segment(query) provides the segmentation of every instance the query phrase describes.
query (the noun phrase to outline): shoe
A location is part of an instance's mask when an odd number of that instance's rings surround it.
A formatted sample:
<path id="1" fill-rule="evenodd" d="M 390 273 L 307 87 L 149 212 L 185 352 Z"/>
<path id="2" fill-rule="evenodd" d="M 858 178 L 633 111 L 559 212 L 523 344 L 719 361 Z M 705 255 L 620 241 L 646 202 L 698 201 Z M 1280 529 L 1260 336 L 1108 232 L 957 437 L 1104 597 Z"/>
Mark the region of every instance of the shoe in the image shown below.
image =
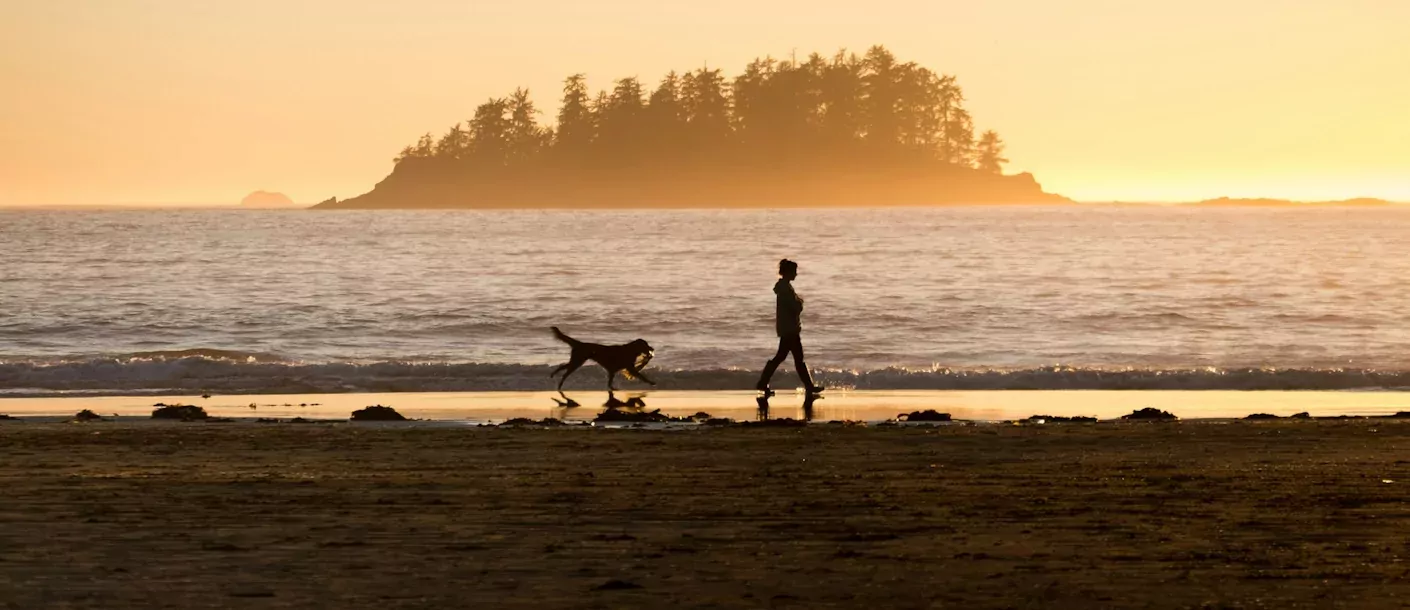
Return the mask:
<path id="1" fill-rule="evenodd" d="M 824 386 L 819 385 L 815 385 L 806 388 L 806 394 L 819 394 L 826 389 Z"/>

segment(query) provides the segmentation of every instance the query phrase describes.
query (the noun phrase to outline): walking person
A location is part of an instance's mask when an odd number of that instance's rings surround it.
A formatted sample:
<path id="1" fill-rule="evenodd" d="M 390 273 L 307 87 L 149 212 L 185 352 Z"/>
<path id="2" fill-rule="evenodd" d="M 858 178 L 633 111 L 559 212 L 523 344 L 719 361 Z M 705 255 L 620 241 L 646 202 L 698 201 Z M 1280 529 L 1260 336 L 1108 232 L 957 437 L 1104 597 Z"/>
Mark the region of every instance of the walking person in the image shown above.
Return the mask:
<path id="1" fill-rule="evenodd" d="M 824 387 L 814 384 L 804 359 L 804 354 L 801 342 L 801 316 L 803 308 L 803 299 L 796 294 L 791 284 L 797 275 L 797 263 L 784 258 L 779 264 L 780 279 L 774 287 L 777 301 L 776 312 L 776 330 L 779 337 L 779 344 L 777 353 L 766 365 L 756 388 L 767 396 L 772 394 L 770 381 L 777 368 L 791 352 L 798 377 L 809 395 L 814 395 L 823 391 Z"/>

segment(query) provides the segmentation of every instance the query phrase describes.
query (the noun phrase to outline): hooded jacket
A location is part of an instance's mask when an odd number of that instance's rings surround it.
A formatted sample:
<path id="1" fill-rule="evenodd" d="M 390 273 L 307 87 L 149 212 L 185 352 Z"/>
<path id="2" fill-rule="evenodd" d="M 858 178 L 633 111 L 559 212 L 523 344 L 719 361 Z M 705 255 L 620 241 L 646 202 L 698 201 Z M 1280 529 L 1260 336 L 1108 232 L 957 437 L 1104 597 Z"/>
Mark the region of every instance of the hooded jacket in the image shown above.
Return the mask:
<path id="1" fill-rule="evenodd" d="M 797 295 L 788 280 L 780 279 L 773 288 L 777 296 L 776 319 L 776 326 L 777 334 L 781 337 L 801 334 L 801 314 L 803 310 L 803 299 Z"/>

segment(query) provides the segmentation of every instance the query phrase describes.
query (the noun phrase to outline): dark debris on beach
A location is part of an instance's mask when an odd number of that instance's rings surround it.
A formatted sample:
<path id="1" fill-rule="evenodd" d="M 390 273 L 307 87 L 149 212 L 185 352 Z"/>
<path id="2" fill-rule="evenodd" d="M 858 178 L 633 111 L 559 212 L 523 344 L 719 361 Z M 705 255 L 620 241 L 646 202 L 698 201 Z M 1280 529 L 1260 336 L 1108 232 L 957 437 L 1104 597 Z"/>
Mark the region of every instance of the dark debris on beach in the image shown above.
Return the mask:
<path id="1" fill-rule="evenodd" d="M 1082 416 L 1074 416 L 1070 417 L 1062 416 L 1040 415 L 1033 415 L 1028 418 L 1018 421 L 1022 423 L 1037 424 L 1060 423 L 1097 423 L 1098 419 L 1096 417 Z"/>
<path id="2" fill-rule="evenodd" d="M 741 426 L 745 427 L 772 428 L 805 427 L 808 425 L 808 421 L 788 418 L 779 418 L 757 421 L 750 421 L 742 422 Z"/>
<path id="3" fill-rule="evenodd" d="M 407 418 L 402 415 L 390 406 L 374 405 L 352 412 L 351 417 L 351 421 L 406 421 Z"/>
<path id="4" fill-rule="evenodd" d="M 554 418 L 545 418 L 541 420 L 536 420 L 521 417 L 519 418 L 513 418 L 499 424 L 498 427 L 514 428 L 517 427 L 534 427 L 538 428 L 561 427 L 569 425 L 561 420 Z"/>
<path id="5" fill-rule="evenodd" d="M 658 409 L 647 412 L 608 408 L 594 418 L 593 423 L 697 423 L 712 420 L 712 416 L 708 413 L 700 412 L 690 416 L 680 417 L 674 417 L 663 413 Z"/>
<path id="6" fill-rule="evenodd" d="M 949 413 L 941 413 L 930 409 L 923 411 L 917 411 L 909 413 L 898 414 L 897 420 L 907 422 L 948 422 L 953 420 Z"/>
<path id="7" fill-rule="evenodd" d="M 1124 421 L 1174 421 L 1180 418 L 1168 412 L 1153 408 L 1149 407 L 1134 411 L 1130 414 L 1120 417 Z"/>
<path id="8" fill-rule="evenodd" d="M 156 403 L 156 409 L 152 412 L 151 419 L 161 419 L 176 420 L 185 422 L 194 421 L 207 420 L 209 416 L 205 409 L 199 406 L 191 405 L 168 405 L 161 403 Z"/>

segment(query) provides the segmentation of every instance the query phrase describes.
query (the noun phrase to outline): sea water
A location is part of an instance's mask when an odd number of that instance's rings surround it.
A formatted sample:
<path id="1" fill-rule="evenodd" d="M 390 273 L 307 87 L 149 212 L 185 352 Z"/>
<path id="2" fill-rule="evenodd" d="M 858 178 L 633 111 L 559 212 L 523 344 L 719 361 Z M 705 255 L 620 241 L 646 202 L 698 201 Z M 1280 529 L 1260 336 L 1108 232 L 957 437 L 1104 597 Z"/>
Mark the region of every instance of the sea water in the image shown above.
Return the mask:
<path id="1" fill-rule="evenodd" d="M 773 286 L 780 257 L 799 262 L 796 292 L 806 299 L 803 340 L 809 363 L 826 383 L 862 388 L 1315 389 L 1410 387 L 1410 209 L 1202 209 L 1152 206 L 988 207 L 914 209 L 603 211 L 260 211 L 244 210 L 0 211 L 0 393 L 21 394 L 178 391 L 269 392 L 536 390 L 552 388 L 547 372 L 567 355 L 547 330 L 554 325 L 583 340 L 612 344 L 644 338 L 656 349 L 652 375 L 668 389 L 746 388 L 775 347 Z M 600 386 L 602 372 L 587 368 L 572 380 L 576 387 Z"/>

